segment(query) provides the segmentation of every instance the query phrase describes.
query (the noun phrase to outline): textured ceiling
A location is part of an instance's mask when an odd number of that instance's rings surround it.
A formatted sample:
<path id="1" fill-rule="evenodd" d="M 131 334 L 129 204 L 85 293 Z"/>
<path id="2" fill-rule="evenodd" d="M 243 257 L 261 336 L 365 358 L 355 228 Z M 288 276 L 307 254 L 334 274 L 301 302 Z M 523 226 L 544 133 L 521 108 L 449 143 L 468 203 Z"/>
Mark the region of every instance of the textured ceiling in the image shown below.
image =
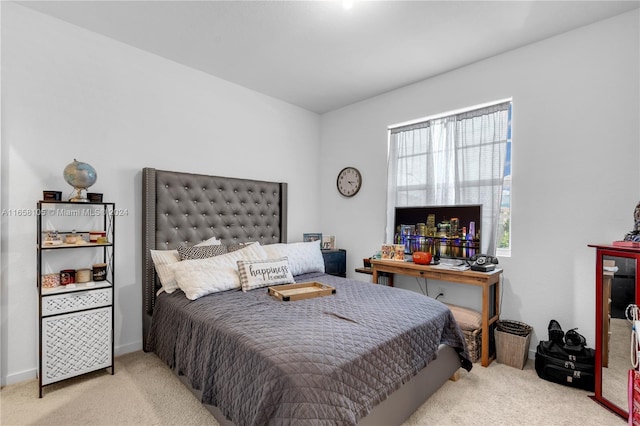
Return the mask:
<path id="1" fill-rule="evenodd" d="M 351 10 L 345 10 L 340 1 L 31 1 L 17 3 L 174 61 L 318 113 L 329 111 L 469 64 L 639 7 L 640 1 L 356 1 Z"/>

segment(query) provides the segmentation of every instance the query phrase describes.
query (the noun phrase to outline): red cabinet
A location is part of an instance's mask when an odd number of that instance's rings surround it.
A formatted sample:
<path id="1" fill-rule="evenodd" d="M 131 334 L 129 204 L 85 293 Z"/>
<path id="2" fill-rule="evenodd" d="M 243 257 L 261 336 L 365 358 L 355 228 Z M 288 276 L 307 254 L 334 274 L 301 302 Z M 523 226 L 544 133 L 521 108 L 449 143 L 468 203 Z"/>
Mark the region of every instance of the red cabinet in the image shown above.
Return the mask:
<path id="1" fill-rule="evenodd" d="M 637 272 L 637 267 L 640 262 L 640 248 L 609 245 L 595 245 L 588 245 L 596 249 L 596 342 L 595 391 L 594 400 L 626 419 L 628 415 L 627 374 L 632 365 L 630 355 L 631 322 L 626 318 L 626 308 L 631 304 L 640 304 L 640 283 Z"/>

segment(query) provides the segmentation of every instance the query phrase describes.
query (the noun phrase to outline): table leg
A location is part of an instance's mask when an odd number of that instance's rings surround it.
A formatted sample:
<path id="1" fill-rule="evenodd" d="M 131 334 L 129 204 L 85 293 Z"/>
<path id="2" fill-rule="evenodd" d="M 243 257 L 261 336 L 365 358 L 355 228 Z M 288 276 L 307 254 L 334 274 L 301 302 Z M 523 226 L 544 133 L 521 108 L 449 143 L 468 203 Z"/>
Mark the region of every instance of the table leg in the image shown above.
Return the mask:
<path id="1" fill-rule="evenodd" d="M 490 286 L 485 283 L 482 287 L 482 348 L 481 365 L 486 368 L 489 364 L 490 337 L 489 334 L 489 318 L 490 314 L 489 305 L 489 292 Z"/>
<path id="2" fill-rule="evenodd" d="M 492 315 L 494 315 L 499 318 L 500 314 L 500 280 L 499 280 L 494 284 L 495 298 L 495 302 L 493 311 L 494 311 Z"/>

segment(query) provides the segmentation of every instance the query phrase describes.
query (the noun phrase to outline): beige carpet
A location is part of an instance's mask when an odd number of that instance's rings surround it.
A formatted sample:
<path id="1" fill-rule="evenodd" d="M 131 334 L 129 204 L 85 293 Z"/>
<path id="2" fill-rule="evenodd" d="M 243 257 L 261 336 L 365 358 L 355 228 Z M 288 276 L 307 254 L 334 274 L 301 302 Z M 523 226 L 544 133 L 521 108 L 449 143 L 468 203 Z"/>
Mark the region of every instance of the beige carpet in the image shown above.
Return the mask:
<path id="1" fill-rule="evenodd" d="M 154 354 L 136 352 L 116 358 L 116 374 L 112 376 L 108 369 L 45 387 L 45 397 L 39 400 L 37 382 L 33 380 L 4 387 L 0 393 L 0 424 L 5 426 L 14 425 L 217 425 L 216 421 Z M 407 425 L 624 425 L 624 420 L 606 410 L 588 398 L 591 393 L 543 381 L 537 377 L 531 360 L 528 365 L 522 370 L 493 362 L 487 369 L 476 363 L 471 373 L 462 370 L 459 381 L 448 382 L 434 395 L 404 424 Z"/>

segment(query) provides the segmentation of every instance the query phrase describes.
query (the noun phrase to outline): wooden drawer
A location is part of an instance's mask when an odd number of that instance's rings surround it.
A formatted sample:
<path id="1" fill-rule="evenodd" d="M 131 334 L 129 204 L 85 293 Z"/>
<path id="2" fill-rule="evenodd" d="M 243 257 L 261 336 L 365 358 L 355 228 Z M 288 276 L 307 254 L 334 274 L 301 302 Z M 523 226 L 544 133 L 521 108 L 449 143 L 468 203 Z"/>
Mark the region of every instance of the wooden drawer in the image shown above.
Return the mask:
<path id="1" fill-rule="evenodd" d="M 110 306 L 112 303 L 112 292 L 111 288 L 103 288 L 101 289 L 91 290 L 47 296 L 43 297 L 42 304 L 42 316 L 48 316 L 82 310 L 91 309 L 104 306 Z"/>

